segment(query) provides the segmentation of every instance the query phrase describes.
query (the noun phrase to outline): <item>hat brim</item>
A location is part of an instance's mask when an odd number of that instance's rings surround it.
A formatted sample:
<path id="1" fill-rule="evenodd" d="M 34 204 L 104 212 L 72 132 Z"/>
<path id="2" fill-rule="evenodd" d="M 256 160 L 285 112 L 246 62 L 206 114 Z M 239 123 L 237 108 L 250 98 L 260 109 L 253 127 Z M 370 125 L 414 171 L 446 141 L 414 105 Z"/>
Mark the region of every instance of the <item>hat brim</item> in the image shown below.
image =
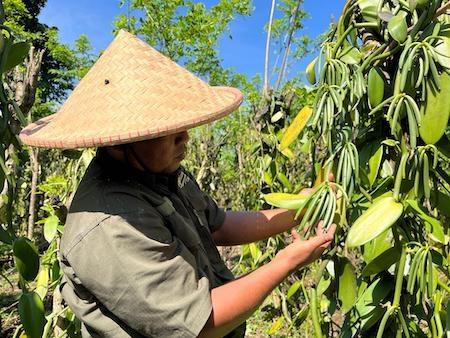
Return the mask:
<path id="1" fill-rule="evenodd" d="M 29 125 L 20 132 L 20 139 L 26 144 L 38 147 L 68 149 L 109 146 L 140 141 L 165 136 L 211 122 L 225 116 L 238 108 L 242 102 L 244 96 L 238 89 L 230 87 L 210 87 L 214 94 L 214 100 L 204 99 L 202 103 L 196 105 L 195 112 L 187 105 L 185 110 L 179 106 L 179 112 L 170 116 L 170 114 L 164 114 L 164 119 L 155 114 L 143 115 L 140 121 L 129 121 L 123 113 L 123 120 L 105 125 L 105 121 L 98 120 L 88 121 L 67 121 L 62 114 L 58 113 L 43 118 Z M 121 115 L 119 106 L 117 115 Z M 216 102 L 221 102 L 220 107 Z M 211 108 L 211 104 L 216 105 Z"/>

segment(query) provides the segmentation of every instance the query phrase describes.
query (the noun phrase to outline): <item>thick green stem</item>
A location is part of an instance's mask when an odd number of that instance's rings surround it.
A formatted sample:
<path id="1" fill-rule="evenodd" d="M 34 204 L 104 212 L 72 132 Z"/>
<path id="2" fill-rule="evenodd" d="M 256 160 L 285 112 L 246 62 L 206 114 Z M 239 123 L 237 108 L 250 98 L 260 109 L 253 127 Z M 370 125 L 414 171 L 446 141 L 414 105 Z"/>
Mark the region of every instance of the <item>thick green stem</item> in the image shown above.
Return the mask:
<path id="1" fill-rule="evenodd" d="M 405 266 L 406 258 L 406 250 L 405 246 L 402 246 L 402 250 L 400 259 L 397 265 L 395 290 L 394 295 L 393 303 L 392 306 L 394 309 L 398 307 L 399 307 L 401 294 L 404 275 Z"/>
<path id="2" fill-rule="evenodd" d="M 317 300 L 317 293 L 315 288 L 313 286 L 310 291 L 310 309 L 314 328 L 315 336 L 317 338 L 323 338 L 322 330 L 321 327 L 320 323 L 318 307 Z"/>
<path id="3" fill-rule="evenodd" d="M 437 282 L 439 286 L 445 290 L 450 293 L 450 286 L 444 283 L 439 279 L 438 278 Z"/>
<path id="4" fill-rule="evenodd" d="M 399 45 L 393 46 L 389 45 L 386 49 L 385 45 L 381 45 L 378 50 L 368 58 L 364 62 L 361 67 L 361 71 L 363 72 L 372 64 L 379 60 L 382 60 L 387 58 L 397 53 L 397 51 L 402 47 Z M 379 51 L 384 53 L 380 54 L 379 55 Z"/>
<path id="5" fill-rule="evenodd" d="M 397 173 L 395 179 L 394 189 L 393 194 L 394 199 L 397 201 L 399 200 L 400 191 L 402 182 L 404 177 L 404 173 L 408 156 L 408 154 L 406 153 L 402 155 L 397 171 Z"/>
<path id="6" fill-rule="evenodd" d="M 383 109 L 385 105 L 390 104 L 395 97 L 393 96 L 392 96 L 385 100 L 373 109 L 370 111 L 370 115 L 373 115 L 382 109 Z"/>
<path id="7" fill-rule="evenodd" d="M 341 36 L 343 33 L 343 29 L 344 23 L 347 19 L 348 15 L 353 13 L 353 9 L 359 4 L 357 2 L 351 3 L 354 1 L 350 0 L 348 1 L 347 1 L 343 9 L 342 13 L 338 22 L 337 29 L 338 36 Z"/>
<path id="8" fill-rule="evenodd" d="M 402 46 L 398 45 L 392 48 L 388 48 L 388 51 L 375 57 L 372 61 L 374 63 L 379 60 L 382 60 L 387 58 L 391 56 L 396 54 Z"/>
<path id="9" fill-rule="evenodd" d="M 392 313 L 394 308 L 393 307 L 389 305 L 389 306 L 382 319 L 380 323 L 380 325 L 378 329 L 376 338 L 383 338 L 383 334 L 385 329 L 386 324 L 389 318 Z"/>
<path id="10" fill-rule="evenodd" d="M 317 285 L 320 281 L 327 266 L 330 260 L 328 259 L 323 261 L 322 261 L 317 273 L 316 274 L 314 280 L 315 285 Z M 336 254 L 338 247 L 339 246 L 336 246 L 327 254 L 332 257 Z"/>
<path id="11" fill-rule="evenodd" d="M 343 43 L 348 35 L 351 31 L 353 29 L 354 29 L 353 25 L 350 25 L 342 35 L 340 36 L 335 45 L 332 52 L 331 57 L 333 60 L 336 56 L 337 52 L 339 48 Z"/>
<path id="12" fill-rule="evenodd" d="M 368 22 L 358 22 L 360 23 L 355 23 L 354 22 L 353 27 L 358 28 L 377 28 L 379 27 L 378 23 Z"/>

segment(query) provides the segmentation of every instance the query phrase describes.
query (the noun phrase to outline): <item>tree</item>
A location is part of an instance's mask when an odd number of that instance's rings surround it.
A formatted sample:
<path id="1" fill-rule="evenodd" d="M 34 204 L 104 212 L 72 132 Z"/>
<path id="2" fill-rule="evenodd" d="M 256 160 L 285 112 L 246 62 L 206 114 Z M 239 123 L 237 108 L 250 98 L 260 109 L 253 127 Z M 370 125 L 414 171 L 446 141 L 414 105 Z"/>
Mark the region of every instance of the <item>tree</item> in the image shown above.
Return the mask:
<path id="1" fill-rule="evenodd" d="M 235 15 L 250 15 L 252 10 L 251 1 L 221 0 L 209 9 L 201 2 L 178 0 L 165 1 L 159 0 L 131 0 L 127 3 L 129 10 L 128 15 L 119 15 L 114 24 L 118 30 L 123 28 L 141 36 L 152 46 L 176 62 L 180 62 L 188 69 L 205 80 L 212 85 L 230 82 L 230 70 L 223 70 L 217 47 L 219 38 L 228 30 L 228 26 Z M 139 18 L 133 15 L 132 11 L 146 14 Z M 124 0 L 121 5 L 126 5 Z"/>

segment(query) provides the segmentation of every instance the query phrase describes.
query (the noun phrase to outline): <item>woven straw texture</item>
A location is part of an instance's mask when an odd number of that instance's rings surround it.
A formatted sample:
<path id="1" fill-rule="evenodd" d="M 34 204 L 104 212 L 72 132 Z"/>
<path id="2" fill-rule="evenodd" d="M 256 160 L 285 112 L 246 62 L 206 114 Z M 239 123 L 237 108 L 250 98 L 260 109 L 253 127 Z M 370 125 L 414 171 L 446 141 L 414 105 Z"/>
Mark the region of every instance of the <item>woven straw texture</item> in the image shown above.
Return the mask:
<path id="1" fill-rule="evenodd" d="M 242 95 L 239 90 L 229 87 L 212 87 L 201 80 L 133 35 L 122 30 L 78 85 L 58 112 L 31 124 L 21 131 L 20 138 L 26 144 L 39 147 L 56 148 L 75 148 L 94 147 L 127 143 L 163 136 L 190 128 L 216 120 L 237 109 L 242 101 Z"/>

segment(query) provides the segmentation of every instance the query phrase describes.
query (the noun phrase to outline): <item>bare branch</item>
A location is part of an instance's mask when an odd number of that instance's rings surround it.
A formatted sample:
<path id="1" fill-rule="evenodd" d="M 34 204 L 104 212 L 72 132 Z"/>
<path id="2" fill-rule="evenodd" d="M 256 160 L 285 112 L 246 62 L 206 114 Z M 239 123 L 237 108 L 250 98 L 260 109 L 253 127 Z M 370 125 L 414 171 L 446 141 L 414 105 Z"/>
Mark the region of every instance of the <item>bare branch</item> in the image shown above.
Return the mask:
<path id="1" fill-rule="evenodd" d="M 292 42 L 292 38 L 295 32 L 295 22 L 297 18 L 297 16 L 300 10 L 300 5 L 302 4 L 303 0 L 298 0 L 297 5 L 291 17 L 292 19 L 291 24 L 291 28 L 288 34 L 288 38 L 287 43 L 285 47 L 285 51 L 283 59 L 281 68 L 277 82 L 276 87 L 274 88 L 279 89 L 280 86 L 284 76 L 290 51 L 290 49 Z"/>
<path id="2" fill-rule="evenodd" d="M 268 77 L 269 69 L 269 60 L 270 44 L 271 34 L 273 19 L 276 0 L 272 0 L 271 10 L 270 12 L 268 28 L 266 43 L 265 58 L 264 84 L 263 91 L 263 96 L 267 96 L 268 91 L 269 87 L 269 81 Z"/>
<path id="3" fill-rule="evenodd" d="M 447 10 L 449 10 L 450 8 L 450 2 L 447 2 L 447 3 L 441 6 L 436 12 L 435 18 L 436 17 L 437 17 L 443 14 L 447 14 Z"/>

